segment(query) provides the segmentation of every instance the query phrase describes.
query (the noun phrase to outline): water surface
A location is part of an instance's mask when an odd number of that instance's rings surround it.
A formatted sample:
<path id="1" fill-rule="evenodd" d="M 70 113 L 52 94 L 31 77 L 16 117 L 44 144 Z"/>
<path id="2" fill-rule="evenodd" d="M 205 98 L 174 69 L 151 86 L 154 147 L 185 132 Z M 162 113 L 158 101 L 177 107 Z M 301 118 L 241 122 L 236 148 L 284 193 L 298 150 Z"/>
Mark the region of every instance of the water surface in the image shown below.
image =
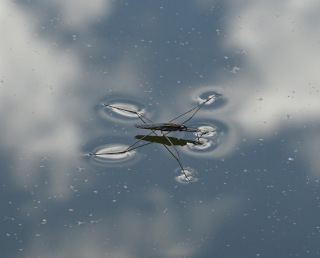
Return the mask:
<path id="1" fill-rule="evenodd" d="M 1 1 L 2 34 L 0 86 L 1 124 L 1 248 L 2 257 L 309 257 L 319 256 L 319 109 L 319 56 L 318 32 L 319 6 L 314 2 L 281 2 L 272 4 L 268 1 L 241 3 L 237 1 L 190 1 L 182 3 L 175 1 L 150 2 L 98 1 L 61 2 Z M 135 114 L 107 108 L 103 104 L 117 105 L 138 112 L 155 123 L 167 122 L 197 105 L 214 93 L 221 95 L 202 107 L 186 125 L 209 131 L 199 139 L 192 132 L 172 132 L 168 136 L 175 147 L 151 138 L 137 144 L 151 143 L 128 152 L 121 152 L 149 133 L 133 126 L 141 121 Z M 187 181 L 178 162 L 163 145 L 164 144 L 177 156 L 191 181 Z M 181 117 L 174 122 L 181 123 L 188 118 Z"/>

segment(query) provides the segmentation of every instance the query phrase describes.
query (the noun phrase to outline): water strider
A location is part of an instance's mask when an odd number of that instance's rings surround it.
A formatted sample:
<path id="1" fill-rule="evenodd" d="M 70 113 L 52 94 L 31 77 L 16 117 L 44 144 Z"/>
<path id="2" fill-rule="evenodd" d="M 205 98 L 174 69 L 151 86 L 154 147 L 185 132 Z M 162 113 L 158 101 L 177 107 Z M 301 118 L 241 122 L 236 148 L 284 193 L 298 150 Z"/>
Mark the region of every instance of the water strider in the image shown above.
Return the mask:
<path id="1" fill-rule="evenodd" d="M 137 128 L 151 130 L 149 134 L 142 136 L 140 136 L 138 140 L 123 151 L 112 152 L 106 153 L 92 153 L 89 155 L 98 156 L 105 155 L 126 153 L 133 150 L 152 143 L 158 141 L 148 141 L 150 142 L 134 147 L 141 141 L 150 139 L 151 134 L 156 135 L 152 137 L 164 138 L 161 143 L 178 162 L 182 172 L 187 180 L 187 181 L 191 181 L 190 180 L 181 162 L 180 154 L 175 146 L 178 144 L 173 144 L 173 137 L 166 136 L 171 132 L 175 131 L 188 132 L 195 132 L 197 136 L 197 141 L 193 141 L 198 144 L 201 144 L 200 137 L 208 132 L 200 130 L 196 128 L 188 127 L 185 123 L 191 120 L 200 109 L 207 103 L 220 95 L 218 94 L 213 94 L 204 101 L 198 105 L 178 116 L 172 119 L 166 123 L 155 123 L 148 118 L 136 111 L 130 110 L 124 108 L 111 105 L 107 104 L 103 104 L 102 106 L 127 112 L 134 114 L 144 123 L 142 124 L 133 124 Z M 172 122 L 179 118 L 190 113 L 193 112 L 187 119 L 180 124 Z M 173 147 L 175 154 L 173 152 L 169 147 L 169 145 Z M 156 131 L 160 131 L 162 136 L 159 136 Z"/>

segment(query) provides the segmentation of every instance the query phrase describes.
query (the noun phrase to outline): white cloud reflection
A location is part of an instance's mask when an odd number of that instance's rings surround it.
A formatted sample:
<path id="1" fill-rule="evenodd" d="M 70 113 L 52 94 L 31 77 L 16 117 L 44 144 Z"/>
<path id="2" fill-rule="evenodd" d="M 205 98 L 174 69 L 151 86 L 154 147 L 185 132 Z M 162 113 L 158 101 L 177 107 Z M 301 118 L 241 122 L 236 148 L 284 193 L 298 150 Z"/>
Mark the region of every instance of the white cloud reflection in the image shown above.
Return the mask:
<path id="1" fill-rule="evenodd" d="M 320 65 L 320 40 L 317 26 L 320 22 L 320 5 L 318 1 L 272 1 L 251 1 L 243 5 L 237 2 L 235 6 L 231 4 L 229 11 L 230 17 L 228 25 L 228 46 L 246 52 L 242 68 L 242 73 L 235 82 L 236 86 L 228 91 L 230 98 L 237 98 L 242 102 L 237 104 L 237 110 L 230 115 L 243 130 L 243 137 L 247 139 L 261 137 L 267 138 L 292 126 L 301 130 L 308 124 L 313 124 L 319 119 L 320 111 L 320 89 L 319 85 L 320 77 L 319 69 Z M 320 167 L 319 159 L 311 154 L 305 161 L 318 168 Z M 320 173 L 318 169 L 308 171 L 312 177 L 319 177 Z M 309 131 L 309 138 L 318 139 L 318 132 Z M 315 154 L 320 152 L 320 145 L 313 144 L 312 148 Z M 308 151 L 309 147 L 304 147 L 301 152 Z M 303 145 L 310 145 L 306 141 Z M 235 4 L 234 0 L 228 3 Z M 298 141 L 294 137 L 293 142 Z"/>
<path id="2" fill-rule="evenodd" d="M 276 128 L 280 128 L 288 123 L 301 124 L 312 120 L 319 116 L 320 105 L 319 98 L 319 83 L 320 79 L 319 68 L 320 64 L 319 59 L 320 49 L 316 26 L 320 21 L 318 13 L 320 7 L 318 2 L 284 1 L 278 2 L 258 1 L 251 1 L 243 5 L 238 3 L 234 6 L 229 5 L 228 41 L 229 47 L 235 48 L 245 52 L 244 62 L 242 68 L 242 76 L 235 82 L 237 89 L 233 89 L 242 101 L 238 105 L 237 112 L 234 112 L 234 117 L 247 133 L 246 137 L 268 134 Z"/>
<path id="3" fill-rule="evenodd" d="M 61 12 L 62 21 L 66 27 L 77 28 L 81 28 L 91 26 L 91 24 L 97 22 L 99 19 L 104 18 L 112 13 L 113 4 L 111 0 L 95 0 L 91 1 L 87 0 L 73 0 L 67 1 L 61 0 L 57 0 L 53 2 Z"/>
<path id="4" fill-rule="evenodd" d="M 21 169 L 14 170 L 15 182 L 22 186 L 34 182 L 39 164 L 37 160 L 38 155 L 47 156 L 52 154 L 51 163 L 54 159 L 57 164 L 64 165 L 56 170 L 55 176 L 59 176 L 61 180 L 53 180 L 52 194 L 65 193 L 65 182 L 61 176 L 71 168 L 67 165 L 66 158 L 71 153 L 75 153 L 79 147 L 80 133 L 70 113 L 63 110 L 69 105 L 61 105 L 61 103 L 68 103 L 70 97 L 67 92 L 72 90 L 72 86 L 81 72 L 77 58 L 71 54 L 62 52 L 51 43 L 36 37 L 35 25 L 26 13 L 20 10 L 9 1 L 2 1 L 1 6 L 1 32 L 2 36 L 0 65 L 1 69 L 1 78 L 3 82 L 1 86 L 1 108 L 2 112 L 1 135 L 2 147 L 12 154 L 11 158 L 14 164 Z"/>

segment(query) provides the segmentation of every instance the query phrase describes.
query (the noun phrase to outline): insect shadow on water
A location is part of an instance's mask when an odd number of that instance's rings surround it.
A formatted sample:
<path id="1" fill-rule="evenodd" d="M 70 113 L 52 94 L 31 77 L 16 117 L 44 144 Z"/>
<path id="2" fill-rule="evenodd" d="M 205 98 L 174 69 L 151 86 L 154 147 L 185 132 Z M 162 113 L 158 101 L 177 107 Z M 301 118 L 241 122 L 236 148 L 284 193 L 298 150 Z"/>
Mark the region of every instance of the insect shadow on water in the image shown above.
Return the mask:
<path id="1" fill-rule="evenodd" d="M 176 160 L 179 164 L 181 171 L 184 175 L 187 181 L 191 181 L 182 164 L 179 152 L 175 146 L 179 145 L 181 146 L 185 145 L 189 143 L 196 145 L 200 145 L 202 144 L 200 140 L 202 136 L 208 133 L 208 131 L 201 130 L 197 128 L 189 127 L 185 124 L 190 121 L 203 106 L 210 101 L 220 96 L 220 94 L 213 94 L 204 101 L 191 109 L 165 123 L 155 123 L 145 116 L 140 113 L 139 112 L 107 104 L 103 104 L 102 107 L 105 107 L 131 113 L 136 115 L 144 124 L 134 124 L 135 127 L 141 129 L 147 129 L 152 131 L 146 135 L 139 135 L 134 138 L 139 139 L 123 151 L 110 152 L 98 153 L 91 153 L 88 155 L 95 156 L 99 156 L 117 154 L 123 154 L 134 150 L 141 147 L 148 145 L 152 143 L 161 143 Z M 175 131 L 186 132 L 195 132 L 197 139 L 195 140 L 189 140 L 179 139 L 172 137 L 166 136 L 170 133 Z M 190 113 L 193 112 L 187 119 L 180 124 L 172 122 Z M 136 145 L 143 140 L 149 142 L 136 146 Z M 160 137 L 156 131 L 160 131 L 161 135 Z M 172 145 L 173 150 L 169 149 Z"/>

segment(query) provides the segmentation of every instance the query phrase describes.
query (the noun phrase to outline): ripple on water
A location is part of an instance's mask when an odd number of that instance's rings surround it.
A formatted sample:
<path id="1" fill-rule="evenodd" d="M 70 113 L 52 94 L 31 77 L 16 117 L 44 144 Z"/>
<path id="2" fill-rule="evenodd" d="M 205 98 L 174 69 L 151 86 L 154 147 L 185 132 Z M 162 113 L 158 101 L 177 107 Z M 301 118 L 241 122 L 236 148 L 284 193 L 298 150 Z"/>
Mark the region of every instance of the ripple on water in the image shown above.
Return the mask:
<path id="1" fill-rule="evenodd" d="M 197 98 L 199 104 L 200 104 L 206 101 L 206 105 L 210 105 L 211 104 L 215 101 L 216 101 L 217 97 L 218 99 L 220 95 L 216 93 L 205 93 L 201 95 Z M 210 98 L 211 98 L 208 102 L 207 100 Z"/>
<path id="2" fill-rule="evenodd" d="M 137 101 L 136 102 L 131 100 L 112 100 L 114 101 L 109 101 L 101 104 L 100 115 L 104 118 L 110 120 L 119 119 L 117 120 L 129 121 L 126 119 L 138 119 L 138 114 L 143 115 L 141 116 L 146 116 L 147 111 L 143 104 Z"/>
<path id="3" fill-rule="evenodd" d="M 201 109 L 205 109 L 203 110 L 210 109 L 215 109 L 220 107 L 226 104 L 226 100 L 224 96 L 216 91 L 215 90 L 207 89 L 198 89 L 197 91 L 192 93 L 193 99 L 199 104 L 203 103 L 204 102 L 211 97 L 214 97 L 208 101 Z"/>
<path id="4" fill-rule="evenodd" d="M 213 137 L 217 136 L 218 132 L 218 128 L 210 125 L 202 125 L 198 127 L 198 130 L 200 130 L 202 134 L 203 133 L 202 137 Z"/>
<path id="5" fill-rule="evenodd" d="M 198 127 L 198 129 L 204 134 L 198 139 L 199 144 L 188 143 L 187 145 L 191 150 L 196 151 L 204 151 L 209 152 L 215 149 L 218 143 L 218 139 L 221 133 L 222 132 L 217 129 L 219 128 L 214 126 L 208 125 L 203 125 Z"/>
<path id="6" fill-rule="evenodd" d="M 109 165 L 127 162 L 132 161 L 133 158 L 136 157 L 136 152 L 137 151 L 133 150 L 126 152 L 126 150 L 129 146 L 128 145 L 118 144 L 110 144 L 106 145 L 100 146 L 95 149 L 93 153 L 90 154 L 90 156 L 96 163 L 104 165 L 109 164 Z"/>
<path id="7" fill-rule="evenodd" d="M 179 175 L 175 176 L 175 180 L 179 183 L 185 183 L 183 184 L 197 182 L 198 180 L 197 176 L 196 178 L 197 171 L 189 167 L 185 168 L 184 169 L 185 175 L 181 170 L 181 168 L 177 168 L 175 171 L 175 173 Z M 188 179 L 186 178 L 185 174 L 187 175 Z"/>

